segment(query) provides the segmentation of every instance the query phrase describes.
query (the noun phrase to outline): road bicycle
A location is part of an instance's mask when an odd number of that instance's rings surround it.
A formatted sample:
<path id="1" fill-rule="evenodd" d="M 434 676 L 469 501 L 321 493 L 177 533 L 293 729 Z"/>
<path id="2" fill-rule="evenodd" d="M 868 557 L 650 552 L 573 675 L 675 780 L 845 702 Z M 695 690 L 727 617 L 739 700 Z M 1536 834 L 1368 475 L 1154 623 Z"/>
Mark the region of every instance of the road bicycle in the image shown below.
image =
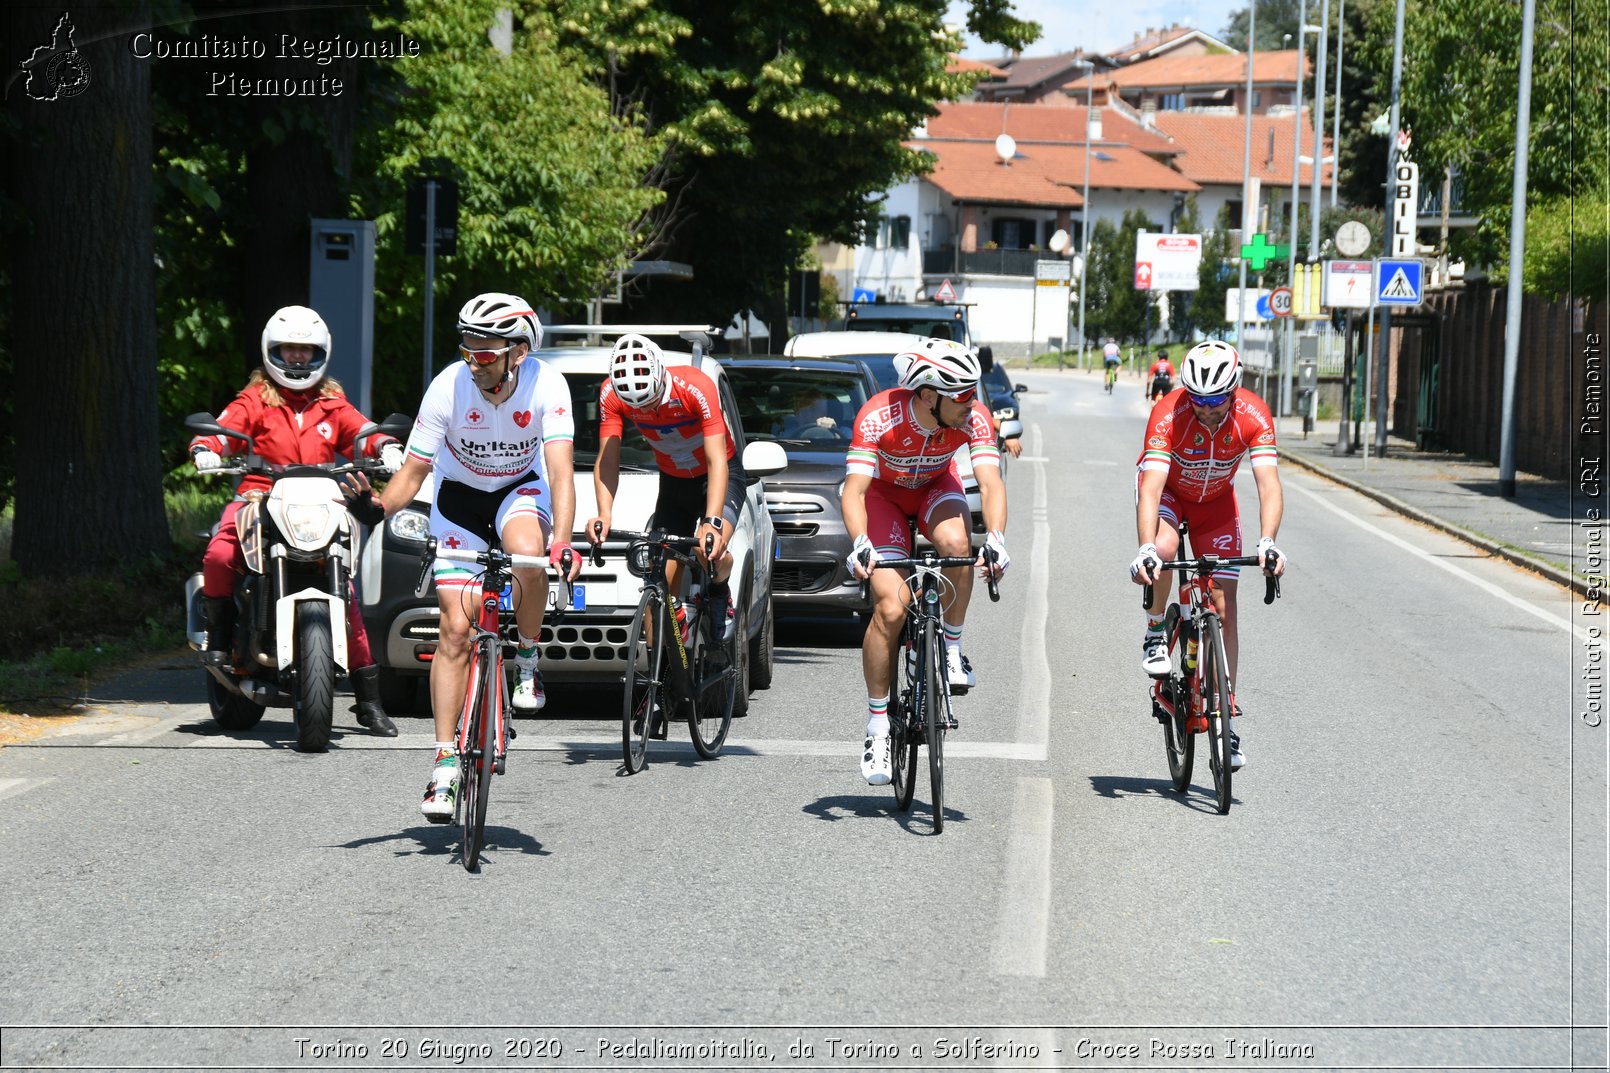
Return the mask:
<path id="1" fill-rule="evenodd" d="M 713 759 L 720 754 L 731 726 L 739 674 L 737 636 L 723 638 L 728 623 L 709 606 L 706 568 L 694 554 L 696 540 L 657 528 L 648 532 L 611 530 L 610 536 L 628 541 L 625 557 L 628 571 L 643 582 L 642 594 L 631 624 L 622 712 L 623 760 L 627 774 L 636 774 L 646 766 L 649 738 L 666 739 L 669 719 L 681 717 L 688 721 L 695 750 L 702 759 Z M 689 570 L 691 596 L 685 600 L 670 592 L 664 571 L 668 560 L 682 563 Z M 594 563 L 602 566 L 602 554 L 594 547 Z"/>
<path id="2" fill-rule="evenodd" d="M 1153 716 L 1163 725 L 1166 751 L 1173 787 L 1178 793 L 1187 791 L 1193 769 L 1196 733 L 1207 733 L 1209 765 L 1213 775 L 1217 813 L 1226 814 L 1232 803 L 1231 722 L 1235 706 L 1220 618 L 1213 605 L 1214 571 L 1229 567 L 1275 565 L 1273 552 L 1265 565 L 1257 556 L 1221 557 L 1212 554 L 1162 563 L 1160 569 L 1176 571 L 1180 576 L 1180 601 L 1169 603 L 1164 622 L 1171 662 L 1170 673 L 1152 683 Z M 1265 575 L 1265 605 L 1279 597 L 1279 578 Z M 1152 606 L 1153 586 L 1144 586 L 1143 608 Z M 1187 530 L 1181 525 L 1182 542 Z"/>
<path id="3" fill-rule="evenodd" d="M 1105 377 L 1104 386 L 1107 393 L 1111 394 L 1113 391 L 1118 378 L 1118 374 L 1119 366 L 1115 364 L 1108 364 L 1105 368 Z"/>
<path id="4" fill-rule="evenodd" d="M 897 665 L 891 676 L 888 715 L 890 720 L 892 783 L 898 809 L 904 811 L 912 805 L 917 777 L 919 746 L 928 745 L 933 833 L 942 833 L 944 825 L 943 747 L 946 733 L 958 726 L 953 714 L 943 634 L 943 613 L 955 596 L 953 583 L 942 573 L 942 569 L 974 566 L 977 557 L 943 557 L 930 547 L 919 556 L 871 561 L 872 569 L 904 569 L 912 571 L 904 580 L 912 596 L 907 602 L 907 616 L 897 654 Z M 986 574 L 990 600 L 999 601 L 997 578 Z M 993 549 L 984 549 L 985 562 L 992 565 L 997 558 Z M 869 598 L 869 583 L 863 582 L 863 596 Z"/>
<path id="5" fill-rule="evenodd" d="M 505 773 L 508 742 L 516 737 L 509 713 L 509 685 L 505 668 L 506 650 L 512 651 L 514 640 L 503 628 L 513 620 L 512 590 L 514 569 L 548 569 L 549 557 L 507 553 L 498 548 L 480 552 L 438 547 L 434 537 L 428 539 L 421 557 L 421 572 L 415 590 L 419 596 L 426 591 L 433 560 L 440 559 L 482 566 L 479 606 L 471 638 L 471 656 L 464 704 L 459 717 L 455 741 L 460 773 L 460 790 L 456 800 L 454 820 L 462 829 L 461 860 L 466 871 L 477 871 L 483 842 L 492 775 Z M 558 582 L 549 586 L 549 609 L 556 624 L 570 604 L 572 591 L 568 576 L 575 552 L 568 549 L 562 559 Z"/>

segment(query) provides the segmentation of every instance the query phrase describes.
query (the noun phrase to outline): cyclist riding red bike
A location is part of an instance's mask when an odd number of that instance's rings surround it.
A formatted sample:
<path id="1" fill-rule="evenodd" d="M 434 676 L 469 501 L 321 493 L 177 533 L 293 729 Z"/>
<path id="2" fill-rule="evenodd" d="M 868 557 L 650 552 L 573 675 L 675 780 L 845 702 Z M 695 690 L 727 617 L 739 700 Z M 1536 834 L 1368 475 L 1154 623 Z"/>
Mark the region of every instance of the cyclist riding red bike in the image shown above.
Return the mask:
<path id="1" fill-rule="evenodd" d="M 1003 536 L 1007 520 L 1006 492 L 1000 476 L 1000 457 L 990 413 L 979 399 L 980 363 L 975 353 L 956 341 L 929 339 L 916 349 L 896 356 L 900 386 L 877 394 L 862 407 L 856 419 L 841 502 L 846 528 L 855 543 L 846 562 L 856 578 L 869 578 L 875 606 L 863 642 L 863 670 L 868 692 L 868 717 L 861 770 L 869 785 L 887 785 L 892 777 L 888 705 L 894 652 L 906 620 L 907 587 L 898 570 L 868 570 L 870 558 L 904 558 L 912 552 L 910 531 L 913 521 L 942 557 L 971 555 L 971 515 L 953 458 L 959 447 L 969 447 L 988 531 L 984 547 L 995 552 L 994 574 L 998 579 L 1010 565 Z M 944 616 L 947 675 L 952 691 L 964 692 L 976 683 L 960 645 L 973 583 L 972 569 L 961 567 L 944 570 L 956 593 Z M 986 569 L 982 550 L 974 562 L 981 572 Z"/>
<path id="2" fill-rule="evenodd" d="M 1166 350 L 1160 348 L 1157 352 L 1157 359 L 1151 367 L 1148 374 L 1148 400 L 1154 402 L 1173 389 L 1173 380 L 1176 372 L 1169 360 Z"/>
<path id="3" fill-rule="evenodd" d="M 1242 533 L 1233 480 L 1243 458 L 1249 458 L 1259 497 L 1260 536 L 1256 550 L 1261 561 L 1274 551 L 1275 567 L 1264 572 L 1279 577 L 1288 563 L 1274 545 L 1283 514 L 1283 492 L 1278 474 L 1275 424 L 1266 405 L 1257 395 L 1241 387 L 1241 362 L 1234 347 L 1219 341 L 1206 341 L 1190 349 L 1180 369 L 1181 388 L 1166 395 L 1152 408 L 1137 477 L 1137 535 L 1141 546 L 1129 572 L 1136 585 L 1153 585 L 1153 602 L 1146 610 L 1149 624 L 1143 639 L 1143 671 L 1156 678 L 1168 675 L 1170 668 L 1164 622 L 1172 575 L 1159 569 L 1160 562 L 1175 560 L 1180 550 L 1180 524 L 1186 522 L 1195 555 L 1241 556 Z M 1215 571 L 1215 606 L 1221 618 L 1231 683 L 1235 681 L 1238 655 L 1237 602 L 1237 566 Z M 1245 763 L 1236 717 L 1231 734 L 1232 769 Z"/>

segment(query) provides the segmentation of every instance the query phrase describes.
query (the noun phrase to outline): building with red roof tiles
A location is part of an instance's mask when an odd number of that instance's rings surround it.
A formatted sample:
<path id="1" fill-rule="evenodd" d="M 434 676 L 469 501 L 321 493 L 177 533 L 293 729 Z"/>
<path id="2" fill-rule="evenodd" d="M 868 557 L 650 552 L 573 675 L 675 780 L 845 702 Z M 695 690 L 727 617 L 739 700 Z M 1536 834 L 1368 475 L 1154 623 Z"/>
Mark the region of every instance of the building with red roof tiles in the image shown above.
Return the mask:
<path id="1" fill-rule="evenodd" d="M 1130 44 L 1106 53 L 1108 59 L 1119 65 L 1130 64 L 1169 55 L 1180 56 L 1235 52 L 1235 48 L 1226 42 L 1201 30 L 1178 23 L 1170 27 L 1159 29 L 1148 28 L 1144 33 L 1138 33 Z"/>
<path id="2" fill-rule="evenodd" d="M 1117 97 L 1141 113 L 1209 109 L 1238 114 L 1245 112 L 1248 54 L 1239 53 L 1203 55 L 1168 55 L 1093 74 L 1095 101 L 1105 103 L 1109 96 Z M 1300 62 L 1304 78 L 1310 73 L 1306 58 L 1296 50 L 1253 52 L 1253 87 L 1251 111 L 1257 115 L 1293 105 Z M 1063 85 L 1063 92 L 1074 99 L 1086 96 L 1086 77 L 1080 76 Z"/>
<path id="3" fill-rule="evenodd" d="M 1004 72 L 1004 79 L 982 82 L 975 88 L 974 98 L 983 101 L 1012 101 L 1023 103 L 1054 101 L 1061 104 L 1062 87 L 1085 68 L 1084 63 L 1087 57 L 1081 52 L 1070 52 L 1047 57 L 1007 57 L 996 61 L 993 65 Z M 1092 59 L 1098 71 L 1107 63 L 1098 56 Z"/>

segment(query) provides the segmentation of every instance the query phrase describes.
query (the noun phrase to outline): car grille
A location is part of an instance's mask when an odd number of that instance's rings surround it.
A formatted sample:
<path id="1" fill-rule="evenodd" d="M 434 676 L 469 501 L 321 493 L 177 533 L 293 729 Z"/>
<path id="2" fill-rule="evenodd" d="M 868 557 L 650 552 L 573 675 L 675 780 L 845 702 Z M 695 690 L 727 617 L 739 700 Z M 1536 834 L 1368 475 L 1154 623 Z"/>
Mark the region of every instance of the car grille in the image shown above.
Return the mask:
<path id="1" fill-rule="evenodd" d="M 779 536 L 796 537 L 815 537 L 820 529 L 819 525 L 812 523 L 782 522 L 774 520 L 773 524 L 776 532 Z"/>
<path id="2" fill-rule="evenodd" d="M 541 659 L 551 662 L 615 661 L 627 659 L 630 625 L 624 622 L 617 624 L 562 624 L 556 629 L 547 623 L 543 626 L 540 637 Z M 409 623 L 400 630 L 401 636 L 416 643 L 416 659 L 422 650 L 433 653 L 439 632 L 435 619 Z M 503 633 L 506 643 L 512 645 L 516 639 L 514 624 L 510 621 L 504 624 Z"/>
<path id="3" fill-rule="evenodd" d="M 775 564 L 773 574 L 773 592 L 813 592 L 826 588 L 833 576 L 835 567 L 833 563 L 781 561 Z"/>

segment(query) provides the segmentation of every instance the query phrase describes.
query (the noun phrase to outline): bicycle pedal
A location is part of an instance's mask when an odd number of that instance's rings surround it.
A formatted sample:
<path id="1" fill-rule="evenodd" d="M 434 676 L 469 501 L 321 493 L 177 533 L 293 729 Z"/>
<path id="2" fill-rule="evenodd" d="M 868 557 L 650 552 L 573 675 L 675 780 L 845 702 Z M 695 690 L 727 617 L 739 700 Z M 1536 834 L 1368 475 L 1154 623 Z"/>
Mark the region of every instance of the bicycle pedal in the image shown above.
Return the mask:
<path id="1" fill-rule="evenodd" d="M 512 720 L 507 720 L 505 725 L 506 729 L 507 740 L 512 741 L 517 738 L 517 732 Z"/>
<path id="2" fill-rule="evenodd" d="M 495 774 L 500 775 L 504 774 L 506 765 L 506 757 L 501 755 L 495 759 L 493 770 Z"/>
<path id="3" fill-rule="evenodd" d="M 950 731 L 959 730 L 959 721 L 953 714 L 947 718 L 946 725 L 946 730 Z"/>

